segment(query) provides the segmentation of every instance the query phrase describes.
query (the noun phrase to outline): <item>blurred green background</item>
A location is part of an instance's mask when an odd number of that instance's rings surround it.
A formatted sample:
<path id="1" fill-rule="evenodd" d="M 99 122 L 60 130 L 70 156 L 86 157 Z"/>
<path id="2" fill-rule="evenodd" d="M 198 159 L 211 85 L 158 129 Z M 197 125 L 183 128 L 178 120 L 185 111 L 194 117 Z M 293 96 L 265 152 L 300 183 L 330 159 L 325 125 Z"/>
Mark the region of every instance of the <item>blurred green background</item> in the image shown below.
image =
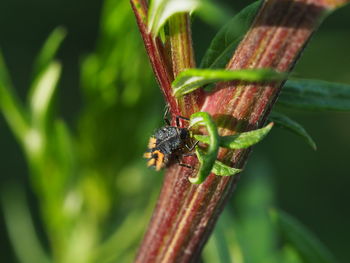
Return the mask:
<path id="1" fill-rule="evenodd" d="M 130 262 L 149 218 L 161 185 L 162 175 L 146 168 L 142 155 L 150 135 L 162 122 L 164 103 L 151 71 L 127 0 L 86 1 L 19 1 L 1 0 L 0 5 L 0 47 L 16 93 L 30 116 L 30 123 L 43 137 L 42 149 L 34 159 L 27 146 L 19 143 L 1 114 L 0 120 L 1 194 L 2 205 L 0 221 L 0 262 Z M 263 142 L 256 146 L 225 214 L 203 255 L 203 262 L 278 262 L 277 251 L 284 251 L 288 262 L 301 262 L 268 217 L 269 208 L 276 207 L 294 216 L 319 238 L 340 262 L 348 262 L 348 253 L 350 229 L 349 189 L 350 183 L 349 161 L 350 138 L 350 113 L 305 112 L 283 109 L 289 116 L 303 125 L 316 141 L 319 149 L 315 152 L 295 135 L 276 127 Z M 331 15 L 322 25 L 303 54 L 295 70 L 297 76 L 346 83 L 350 84 L 350 19 L 350 5 Z M 62 65 L 62 74 L 54 98 L 50 103 L 47 119 L 43 125 L 35 126 L 35 117 L 27 103 L 30 86 L 35 86 L 32 80 L 36 78 L 33 63 L 47 37 L 57 26 L 62 26 L 67 34 L 56 56 Z M 214 1 L 221 8 L 193 17 L 194 48 L 199 61 L 219 27 L 245 5 L 248 1 L 228 1 Z M 220 234 L 230 235 L 225 244 Z"/>

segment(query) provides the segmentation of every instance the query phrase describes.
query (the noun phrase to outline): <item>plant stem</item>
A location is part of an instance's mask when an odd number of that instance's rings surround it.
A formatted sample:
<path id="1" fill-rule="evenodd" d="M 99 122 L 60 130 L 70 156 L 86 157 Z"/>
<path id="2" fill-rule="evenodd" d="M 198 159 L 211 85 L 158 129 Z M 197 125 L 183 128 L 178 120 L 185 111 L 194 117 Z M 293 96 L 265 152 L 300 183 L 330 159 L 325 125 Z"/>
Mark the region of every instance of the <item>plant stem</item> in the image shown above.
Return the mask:
<path id="1" fill-rule="evenodd" d="M 211 232 L 217 219 L 230 195 L 236 186 L 239 176 L 229 177 L 221 177 L 211 174 L 204 183 L 197 185 L 190 184 L 187 178 L 196 176 L 196 171 L 174 165 L 167 170 L 159 199 L 146 234 L 140 248 L 135 262 L 145 263 L 166 262 L 196 262 L 200 255 L 201 251 Z M 269 0 L 264 2 L 251 28 L 239 46 L 227 67 L 229 69 L 257 68 L 270 67 L 282 72 L 287 72 L 291 71 L 305 46 L 327 12 L 345 1 L 305 0 Z M 216 120 L 221 136 L 232 134 L 239 131 L 245 131 L 261 127 L 264 123 L 276 99 L 283 83 L 277 82 L 262 85 L 257 83 L 248 85 L 243 83 L 229 82 L 217 84 L 215 91 L 207 96 L 201 109 L 211 114 Z M 218 157 L 222 162 L 237 168 L 242 168 L 246 162 L 250 149 L 233 151 L 221 150 Z M 193 166 L 197 165 L 195 158 L 189 158 L 187 163 Z"/>
<path id="2" fill-rule="evenodd" d="M 159 85 L 169 106 L 171 114 L 174 116 L 180 115 L 178 104 L 176 100 L 172 94 L 171 82 L 173 81 L 173 76 L 170 59 L 168 56 L 162 43 L 158 37 L 154 38 L 148 30 L 147 25 L 147 16 L 148 8 L 146 0 L 130 0 L 131 5 L 133 9 L 137 22 L 138 26 L 144 42 L 145 47 L 147 52 L 154 72 Z"/>
<path id="3" fill-rule="evenodd" d="M 181 72 L 186 69 L 191 68 L 195 68 L 195 64 L 190 25 L 190 16 L 186 13 L 181 13 L 175 15 L 169 19 L 169 29 L 171 46 L 172 66 L 173 70 L 174 78 Z M 183 116 L 188 117 L 193 113 L 198 111 L 203 100 L 204 96 L 203 90 L 199 89 L 198 90 L 182 97 L 179 100 L 178 98 L 180 110 Z"/>

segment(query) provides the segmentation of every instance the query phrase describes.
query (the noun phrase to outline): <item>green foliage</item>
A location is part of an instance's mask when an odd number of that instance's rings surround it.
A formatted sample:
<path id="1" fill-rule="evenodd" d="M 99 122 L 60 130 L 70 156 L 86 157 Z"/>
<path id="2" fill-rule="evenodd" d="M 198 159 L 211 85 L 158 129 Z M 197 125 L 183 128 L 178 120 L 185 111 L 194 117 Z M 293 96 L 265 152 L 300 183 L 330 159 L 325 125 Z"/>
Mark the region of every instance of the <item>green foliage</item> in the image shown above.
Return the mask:
<path id="1" fill-rule="evenodd" d="M 236 193 L 234 198 L 228 204 L 218 222 L 212 236 L 204 250 L 203 257 L 205 263 L 214 262 L 230 263 L 231 262 L 248 262 L 252 263 L 269 262 L 284 262 L 282 261 L 273 261 L 274 254 L 280 251 L 277 241 L 277 234 L 276 229 L 269 217 L 268 211 L 269 207 L 273 206 L 275 201 L 275 190 L 269 178 L 270 171 L 266 163 L 259 158 L 252 168 L 248 168 L 244 176 L 248 181 L 241 183 L 240 188 Z M 216 254 L 221 254 L 226 251 L 229 253 L 230 257 L 221 258 L 214 261 L 212 257 Z M 212 248 L 213 243 L 217 245 Z M 208 252 L 208 245 L 210 249 Z"/>
<path id="2" fill-rule="evenodd" d="M 201 19 L 207 23 L 216 27 L 220 27 L 226 23 L 233 15 L 233 11 L 229 7 L 222 5 L 216 1 L 212 0 L 201 0 L 201 3 L 196 11 L 196 13 Z"/>
<path id="3" fill-rule="evenodd" d="M 188 69 L 181 72 L 173 82 L 172 85 L 174 95 L 178 97 L 182 96 L 195 90 L 205 85 L 217 82 L 224 81 L 229 81 L 238 80 L 250 82 L 260 82 L 278 80 L 284 79 L 285 75 L 269 69 L 254 69 L 232 70 L 220 70 L 198 69 Z"/>
<path id="4" fill-rule="evenodd" d="M 275 200 L 275 190 L 268 177 L 270 172 L 265 162 L 258 162 L 248 173 L 250 178 L 249 183 L 243 184 L 235 197 L 236 202 L 234 208 L 230 203 L 219 220 L 212 236 L 205 248 L 203 254 L 203 260 L 205 263 L 214 262 L 245 262 L 258 263 L 262 262 L 277 263 L 291 263 L 336 262 L 335 258 L 321 242 L 308 230 L 288 214 L 273 208 Z M 258 173 L 258 177 L 253 175 Z"/>
<path id="5" fill-rule="evenodd" d="M 247 148 L 261 141 L 270 131 L 273 126 L 273 122 L 263 128 L 251 131 L 242 133 L 238 133 L 234 135 L 226 136 L 219 136 L 219 143 L 220 147 L 222 147 L 232 149 L 242 149 Z M 204 135 L 194 135 L 194 138 L 201 142 L 208 144 L 210 143 L 209 138 L 208 136 Z"/>
<path id="6" fill-rule="evenodd" d="M 32 85 L 30 95 L 29 93 L 28 99 L 32 116 L 32 121 L 36 123 L 36 125 L 44 126 L 47 125 L 49 116 L 49 110 L 53 102 L 55 91 L 60 77 L 61 71 L 61 65 L 56 62 L 51 62 L 36 76 L 35 80 Z"/>
<path id="7" fill-rule="evenodd" d="M 52 61 L 56 55 L 64 39 L 65 39 L 66 33 L 65 29 L 61 27 L 56 27 L 50 35 L 45 42 L 38 55 L 37 56 L 33 66 L 33 76 L 34 78 L 40 75 L 41 72 L 45 70 Z"/>
<path id="8" fill-rule="evenodd" d="M 269 119 L 272 121 L 276 123 L 276 125 L 287 129 L 297 135 L 301 137 L 312 149 L 316 150 L 317 148 L 316 144 L 312 138 L 307 132 L 300 124 L 281 113 L 274 111 L 270 114 Z"/>
<path id="9" fill-rule="evenodd" d="M 41 50 L 36 60 L 35 69 L 28 98 L 28 107 L 24 107 L 13 90 L 9 76 L 2 58 L 0 56 L 0 94 L 2 111 L 7 119 L 9 124 L 27 154 L 27 158 L 31 160 L 32 169 L 39 169 L 36 160 L 42 158 L 45 153 L 47 146 L 47 130 L 50 125 L 52 126 L 52 119 L 49 118 L 49 110 L 52 106 L 55 91 L 61 72 L 61 65 L 57 62 L 52 61 L 64 37 L 63 29 L 56 29 L 50 36 Z"/>
<path id="10" fill-rule="evenodd" d="M 69 192 L 78 194 L 75 190 L 67 189 L 66 182 L 72 179 L 68 176 L 73 174 L 70 157 L 71 157 L 70 146 L 71 139 L 68 131 L 63 122 L 56 119 L 50 112 L 53 102 L 56 87 L 60 76 L 61 68 L 60 64 L 52 60 L 62 40 L 62 35 L 56 30 L 51 35 L 39 54 L 36 64 L 35 74 L 33 76 L 30 91 L 28 97 L 28 106 L 22 106 L 14 92 L 10 92 L 10 87 L 5 88 L 2 93 L 8 101 L 4 104 L 3 113 L 10 111 L 13 113 L 20 111 L 22 116 L 28 116 L 26 119 L 22 118 L 22 122 L 26 121 L 26 127 L 22 127 L 18 128 L 18 125 L 10 125 L 14 132 L 18 131 L 18 139 L 22 146 L 30 168 L 31 174 L 31 180 L 38 197 L 42 202 L 43 215 L 47 229 L 48 236 L 54 240 L 53 251 L 58 254 L 65 253 L 61 251 L 58 252 L 58 248 L 64 246 L 65 241 L 69 232 L 74 228 L 72 220 L 64 210 L 65 200 Z M 31 234 L 30 238 L 35 241 L 35 234 L 31 228 L 30 224 L 22 224 L 23 231 Z M 7 224 L 11 226 L 10 221 L 16 221 L 17 214 L 7 210 Z M 37 242 L 32 243 L 32 249 L 39 251 L 41 250 Z M 14 245 L 18 243 L 14 236 L 10 236 Z M 19 250 L 19 258 L 24 258 L 23 251 Z M 16 109 L 11 108 L 11 103 L 15 105 Z M 28 262 L 32 259 L 27 257 Z M 75 222 L 80 221 L 75 218 Z M 9 123 L 15 119 L 12 118 Z"/>
<path id="11" fill-rule="evenodd" d="M 295 219 L 286 213 L 281 211 L 275 210 L 271 210 L 271 216 L 277 226 L 278 226 L 279 230 L 285 239 L 290 245 L 296 249 L 300 255 L 304 262 L 313 263 L 327 263 L 336 262 L 335 258 L 321 242 L 308 230 L 303 226 Z"/>
<path id="12" fill-rule="evenodd" d="M 257 1 L 250 5 L 245 8 L 231 19 L 217 34 L 212 41 L 203 58 L 200 64 L 200 68 L 224 68 L 228 62 L 239 43 L 243 38 L 245 34 L 248 30 L 253 21 L 254 17 L 262 3 L 262 1 Z"/>
<path id="13" fill-rule="evenodd" d="M 158 103 L 157 97 L 150 88 L 151 80 L 150 70 L 143 66 L 147 64 L 128 1 L 117 2 L 110 0 L 105 2 L 101 24 L 101 33 L 96 52 L 85 58 L 81 69 L 81 80 L 84 97 L 84 106 L 78 120 L 78 127 L 70 128 L 57 114 L 54 95 L 58 92 L 61 67 L 54 59 L 65 36 L 65 31 L 60 28 L 54 30 L 45 43 L 36 58 L 27 99 L 27 105 L 23 105 L 15 93 L 3 60 L 0 55 L 0 108 L 22 147 L 29 165 L 31 175 L 30 179 L 40 203 L 41 213 L 47 237 L 50 241 L 51 253 L 46 257 L 33 227 L 30 223 L 30 213 L 22 209 L 24 205 L 12 203 L 11 210 L 7 205 L 4 211 L 12 243 L 21 262 L 108 262 L 112 258 L 129 261 L 142 233 L 151 209 L 145 205 L 149 202 L 149 198 L 140 198 L 158 184 L 157 178 L 144 175 L 152 172 L 144 170 L 144 165 L 133 156 L 141 156 L 147 137 L 156 122 L 156 118 L 149 119 L 144 116 L 159 116 L 155 110 Z M 121 233 L 130 233 L 129 237 L 117 251 L 116 249 Z M 133 219 L 124 215 L 132 211 L 139 211 Z M 20 239 L 15 224 L 26 238 Z M 2 198 L 7 204 L 13 196 Z M 145 107 L 156 101 L 155 107 Z M 119 35 L 125 35 L 124 40 L 120 39 Z M 31 257 L 24 255 L 32 251 Z M 122 113 L 128 110 L 128 117 Z M 127 66 L 133 61 L 133 67 Z M 123 200 L 128 200 L 127 206 Z"/>
<path id="14" fill-rule="evenodd" d="M 29 117 L 25 111 L 23 106 L 19 100 L 16 96 L 14 91 L 12 85 L 9 74 L 8 74 L 2 54 L 0 52 L 0 107 L 3 114 L 13 132 L 21 144 L 25 139 L 25 135 L 29 128 Z"/>
<path id="15" fill-rule="evenodd" d="M 216 174 L 214 175 L 223 176 L 231 176 L 241 172 L 241 169 L 238 169 L 230 167 L 217 160 L 215 160 L 210 172 Z M 204 155 L 208 154 L 202 150 L 198 147 L 196 147 L 196 154 L 199 161 L 202 166 L 203 166 L 203 162 L 206 161 L 206 156 Z"/>
<path id="16" fill-rule="evenodd" d="M 228 166 L 217 160 L 218 147 L 222 147 L 230 149 L 240 149 L 247 148 L 261 141 L 268 133 L 274 124 L 272 123 L 263 128 L 252 131 L 229 136 L 219 136 L 218 134 L 216 125 L 213 121 L 208 113 L 204 112 L 198 112 L 191 115 L 190 122 L 190 127 L 198 125 L 205 126 L 209 134 L 210 135 L 198 135 L 194 134 L 193 137 L 199 141 L 209 145 L 208 149 L 205 151 L 201 150 L 197 145 L 196 150 L 196 155 L 201 165 L 196 178 L 188 178 L 193 183 L 198 184 L 202 183 L 211 172 L 220 176 L 230 176 L 241 172 L 241 169 L 233 168 Z"/>
<path id="17" fill-rule="evenodd" d="M 216 262 L 225 263 L 229 263 L 233 262 L 238 263 L 244 262 L 242 253 L 241 248 L 237 240 L 237 234 L 234 227 L 231 226 L 236 223 L 232 220 L 237 220 L 232 215 L 228 213 L 227 208 L 222 214 L 216 226 L 214 231 L 206 245 L 202 256 L 203 262 L 207 263 Z"/>
<path id="18" fill-rule="evenodd" d="M 10 238 L 13 242 L 13 247 L 20 261 L 20 262 L 27 263 L 39 262 L 46 263 L 51 262 L 41 246 L 40 242 L 37 237 L 34 225 L 31 216 L 28 203 L 24 196 L 23 190 L 16 186 L 11 186 L 6 189 L 2 189 L 1 196 L 1 202 L 4 213 L 7 228 Z"/>
<path id="19" fill-rule="evenodd" d="M 350 112 L 350 85 L 317 80 L 301 79 L 293 79 L 287 81 L 279 97 L 277 104 L 281 106 L 303 110 L 322 111 L 337 111 Z"/>

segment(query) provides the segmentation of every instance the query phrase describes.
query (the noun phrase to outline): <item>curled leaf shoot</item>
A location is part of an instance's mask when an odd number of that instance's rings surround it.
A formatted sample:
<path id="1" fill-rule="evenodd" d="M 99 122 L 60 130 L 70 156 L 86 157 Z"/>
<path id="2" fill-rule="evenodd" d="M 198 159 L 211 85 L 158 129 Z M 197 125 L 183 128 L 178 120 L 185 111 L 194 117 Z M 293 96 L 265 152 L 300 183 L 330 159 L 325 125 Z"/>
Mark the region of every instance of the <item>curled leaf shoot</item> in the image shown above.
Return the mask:
<path id="1" fill-rule="evenodd" d="M 235 81 L 233 80 L 252 82 L 277 81 L 285 78 L 287 74 L 277 72 L 271 69 L 252 69 L 230 70 L 197 69 L 187 69 L 179 74 L 173 82 L 172 84 L 173 92 L 174 96 L 179 97 L 192 92 L 201 87 L 210 84 L 222 81 Z"/>
<path id="2" fill-rule="evenodd" d="M 199 7 L 201 1 L 197 0 L 152 0 L 150 6 L 148 14 L 148 31 L 152 33 L 153 37 L 157 37 L 165 24 L 169 19 L 171 17 L 176 14 L 181 13 L 191 13 Z"/>
<path id="3" fill-rule="evenodd" d="M 198 173 L 196 177 L 189 177 L 189 181 L 194 184 L 198 184 L 202 183 L 211 172 L 217 158 L 218 151 L 219 147 L 218 136 L 219 138 L 217 127 L 209 114 L 205 112 L 198 112 L 191 115 L 189 127 L 198 126 L 205 126 L 209 135 L 209 145 L 206 154 L 201 155 L 197 154 L 198 159 L 202 160 Z M 198 150 L 198 145 L 196 148 L 196 153 Z"/>
<path id="4" fill-rule="evenodd" d="M 219 146 L 222 147 L 232 149 L 232 150 L 237 149 L 242 149 L 247 148 L 261 141 L 270 131 L 273 126 L 272 122 L 261 129 L 257 129 L 252 131 L 240 133 L 234 135 L 226 136 L 219 136 Z M 195 139 L 206 144 L 210 144 L 210 141 L 209 136 L 205 135 L 194 135 Z"/>

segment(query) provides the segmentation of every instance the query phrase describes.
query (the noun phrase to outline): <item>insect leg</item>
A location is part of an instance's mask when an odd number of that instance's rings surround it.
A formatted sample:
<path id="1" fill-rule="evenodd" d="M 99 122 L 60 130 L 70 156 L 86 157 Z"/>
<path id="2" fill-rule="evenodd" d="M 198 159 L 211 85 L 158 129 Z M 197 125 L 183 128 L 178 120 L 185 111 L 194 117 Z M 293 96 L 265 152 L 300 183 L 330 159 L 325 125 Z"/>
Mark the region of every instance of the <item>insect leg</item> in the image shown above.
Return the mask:
<path id="1" fill-rule="evenodd" d="M 185 167 L 191 169 L 193 169 L 193 167 L 187 164 L 181 163 L 181 161 L 179 157 L 180 156 L 176 156 L 177 161 L 180 166 Z"/>
<path id="2" fill-rule="evenodd" d="M 192 146 L 188 146 L 186 143 L 185 147 L 189 150 L 187 151 L 191 151 L 198 145 L 199 141 L 196 141 Z"/>
<path id="3" fill-rule="evenodd" d="M 189 153 L 182 154 L 182 157 L 194 156 L 197 155 L 193 152 Z"/>
<path id="4" fill-rule="evenodd" d="M 169 109 L 169 105 L 166 105 L 165 108 L 165 110 L 163 118 L 165 123 L 169 126 L 170 126 L 170 122 L 168 118 Z"/>
<path id="5" fill-rule="evenodd" d="M 188 121 L 191 119 L 181 116 L 176 116 L 176 126 L 179 127 L 180 127 L 180 123 L 179 120 L 182 119 Z"/>
<path id="6" fill-rule="evenodd" d="M 185 167 L 191 169 L 193 169 L 193 167 L 189 165 L 183 163 L 179 163 L 180 166 Z"/>

